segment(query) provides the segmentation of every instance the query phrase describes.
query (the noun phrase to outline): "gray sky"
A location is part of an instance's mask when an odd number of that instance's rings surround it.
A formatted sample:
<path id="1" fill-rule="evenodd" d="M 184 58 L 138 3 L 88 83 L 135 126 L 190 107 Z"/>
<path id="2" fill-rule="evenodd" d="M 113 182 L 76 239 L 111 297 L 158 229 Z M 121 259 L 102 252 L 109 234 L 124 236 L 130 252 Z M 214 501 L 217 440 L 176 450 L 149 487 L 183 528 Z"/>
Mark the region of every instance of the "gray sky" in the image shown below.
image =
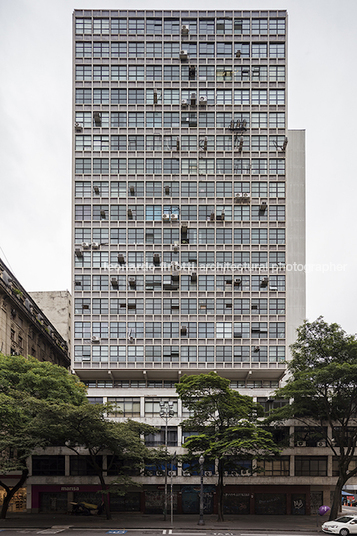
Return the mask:
<path id="1" fill-rule="evenodd" d="M 0 122 L 0 255 L 28 291 L 71 289 L 71 243 L 70 239 L 71 201 L 71 18 L 74 8 L 133 9 L 167 9 L 167 2 L 153 0 L 150 4 L 142 1 L 84 0 L 0 0 Z M 182 0 L 177 7 L 181 9 L 287 9 L 289 13 L 289 129 L 306 129 L 307 153 L 307 263 L 315 269 L 307 274 L 307 316 L 311 321 L 321 314 L 329 322 L 338 322 L 349 333 L 357 332 L 351 299 L 355 293 L 357 253 L 354 237 L 355 221 L 356 172 L 353 168 L 353 140 L 356 135 L 357 116 L 355 95 L 357 83 L 356 59 L 357 45 L 357 1 L 350 0 L 243 0 L 239 3 L 227 0 L 217 3 L 210 0 Z M 320 265 L 327 265 L 328 271 L 317 271 Z M 344 271 L 333 270 L 338 265 L 344 265 Z"/>

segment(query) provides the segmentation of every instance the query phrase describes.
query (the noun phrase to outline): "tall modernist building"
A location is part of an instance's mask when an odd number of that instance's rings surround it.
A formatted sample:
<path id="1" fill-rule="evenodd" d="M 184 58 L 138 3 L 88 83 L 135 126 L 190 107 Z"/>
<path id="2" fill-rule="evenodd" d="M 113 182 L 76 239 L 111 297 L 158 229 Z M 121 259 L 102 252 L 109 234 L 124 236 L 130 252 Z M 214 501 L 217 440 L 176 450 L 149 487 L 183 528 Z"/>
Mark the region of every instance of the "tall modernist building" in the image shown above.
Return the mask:
<path id="1" fill-rule="evenodd" d="M 304 131 L 288 131 L 287 88 L 287 13 L 283 11 L 132 11 L 77 10 L 73 19 L 73 294 L 74 300 L 73 369 L 89 388 L 89 395 L 94 402 L 111 401 L 123 412 L 116 417 L 141 419 L 164 429 L 164 423 L 160 416 L 160 401 L 172 401 L 174 413 L 168 424 L 168 447 L 179 453 L 185 439 L 179 424 L 186 414 L 176 396 L 175 385 L 183 374 L 202 374 L 213 370 L 230 380 L 232 387 L 270 407 L 277 403 L 269 395 L 282 382 L 295 330 L 305 317 L 305 278 Z M 286 456 L 275 465 L 252 477 L 249 468 L 227 476 L 227 489 L 235 499 L 228 508 L 262 513 L 269 503 L 290 513 L 291 507 L 285 487 L 297 470 L 292 457 Z M 190 511 L 198 479 L 186 468 L 173 468 L 178 511 Z M 145 510 L 154 511 L 161 499 L 163 478 L 158 468 L 148 468 L 145 478 Z M 147 439 L 150 446 L 164 443 L 164 431 Z M 308 488 L 297 491 L 305 509 L 309 509 Z M 214 468 L 205 474 L 205 484 L 214 490 Z M 127 500 L 138 506 L 140 491 Z M 254 490 L 264 496 L 252 504 Z"/>

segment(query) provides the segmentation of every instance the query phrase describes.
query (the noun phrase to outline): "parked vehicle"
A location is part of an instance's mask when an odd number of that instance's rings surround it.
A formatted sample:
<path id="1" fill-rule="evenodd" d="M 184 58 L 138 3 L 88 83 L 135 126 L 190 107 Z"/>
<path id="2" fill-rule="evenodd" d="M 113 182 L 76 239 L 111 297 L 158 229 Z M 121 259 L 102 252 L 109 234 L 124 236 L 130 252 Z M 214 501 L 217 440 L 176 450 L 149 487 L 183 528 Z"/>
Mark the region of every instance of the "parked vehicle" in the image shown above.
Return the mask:
<path id="1" fill-rule="evenodd" d="M 83 515 L 87 516 L 94 515 L 100 515 L 102 512 L 104 508 L 104 503 L 102 502 L 98 505 L 93 504 L 89 503 L 83 502 L 76 503 L 72 502 L 72 510 L 71 514 L 74 515 Z"/>
<path id="2" fill-rule="evenodd" d="M 350 534 L 357 534 L 357 516 L 353 516 L 345 515 L 333 521 L 324 522 L 322 526 L 322 531 L 329 534 L 337 534 L 341 536 L 347 536 Z"/>

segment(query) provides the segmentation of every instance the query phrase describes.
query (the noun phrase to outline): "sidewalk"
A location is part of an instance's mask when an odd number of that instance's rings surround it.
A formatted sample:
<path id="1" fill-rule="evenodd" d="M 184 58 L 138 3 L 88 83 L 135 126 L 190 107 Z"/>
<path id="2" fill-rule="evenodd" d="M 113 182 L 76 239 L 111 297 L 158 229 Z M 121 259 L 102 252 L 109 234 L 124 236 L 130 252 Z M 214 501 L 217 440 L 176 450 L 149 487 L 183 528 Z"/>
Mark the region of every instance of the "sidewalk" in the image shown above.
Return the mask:
<path id="1" fill-rule="evenodd" d="M 147 515 L 136 513 L 113 513 L 111 521 L 102 516 L 75 516 L 68 514 L 15 514 L 9 513 L 7 519 L 0 521 L 0 529 L 11 528 L 21 529 L 26 528 L 35 528 L 42 529 L 57 526 L 90 529 L 117 530 L 124 529 L 173 529 L 173 533 L 177 530 L 205 531 L 210 530 L 227 531 L 235 530 L 254 531 L 259 530 L 279 532 L 283 534 L 289 532 L 321 532 L 321 524 L 327 520 L 327 516 L 266 516 L 248 515 L 226 516 L 225 522 L 217 522 L 217 515 L 204 515 L 205 526 L 197 525 L 199 515 L 176 515 L 172 526 L 169 514 L 165 523 L 162 515 Z"/>

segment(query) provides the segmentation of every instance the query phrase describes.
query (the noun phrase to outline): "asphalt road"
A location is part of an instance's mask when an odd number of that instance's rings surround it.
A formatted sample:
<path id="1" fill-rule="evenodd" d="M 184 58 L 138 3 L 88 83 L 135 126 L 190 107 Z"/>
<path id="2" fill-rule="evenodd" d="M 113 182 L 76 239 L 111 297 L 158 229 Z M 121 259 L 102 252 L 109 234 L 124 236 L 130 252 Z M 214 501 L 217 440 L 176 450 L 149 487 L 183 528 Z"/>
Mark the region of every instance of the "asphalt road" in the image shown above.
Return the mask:
<path id="1" fill-rule="evenodd" d="M 101 529 L 67 528 L 54 526 L 48 529 L 38 530 L 32 528 L 14 529 L 0 529 L 1 536 L 24 536 L 22 535 L 35 536 L 40 535 L 49 536 L 59 534 L 62 536 L 106 536 L 124 534 L 128 536 L 160 536 L 164 535 L 169 536 L 268 536 L 296 536 L 299 534 L 306 536 L 316 536 L 316 531 L 285 532 L 282 526 L 281 532 L 267 529 L 255 531 L 224 530 L 220 531 L 210 529 L 206 530 L 203 528 L 199 530 L 167 529 L 153 529 L 149 528 L 131 529 L 111 529 L 113 530 Z"/>

